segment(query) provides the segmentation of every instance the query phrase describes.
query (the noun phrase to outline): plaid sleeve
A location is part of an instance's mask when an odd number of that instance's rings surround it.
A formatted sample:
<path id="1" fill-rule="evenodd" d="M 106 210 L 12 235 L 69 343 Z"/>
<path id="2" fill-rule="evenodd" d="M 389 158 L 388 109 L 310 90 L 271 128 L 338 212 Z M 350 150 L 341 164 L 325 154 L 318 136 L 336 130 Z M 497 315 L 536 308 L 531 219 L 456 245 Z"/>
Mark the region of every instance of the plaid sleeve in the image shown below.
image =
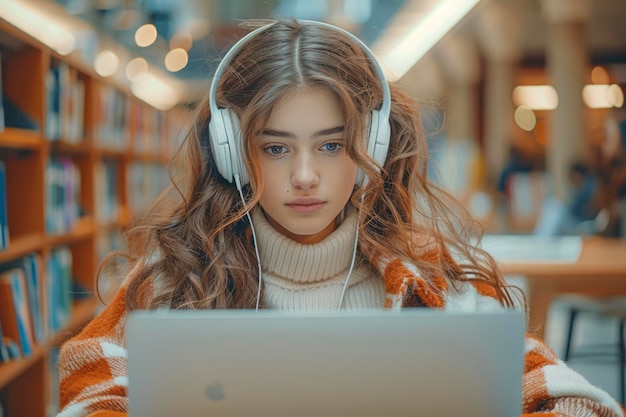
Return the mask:
<path id="1" fill-rule="evenodd" d="M 594 386 L 560 360 L 552 350 L 540 340 L 532 336 L 527 336 L 525 344 L 525 366 L 523 378 L 523 413 L 550 412 L 558 416 L 581 417 L 624 417 L 624 411 L 616 401 L 604 391 Z"/>
<path id="2" fill-rule="evenodd" d="M 83 417 L 87 416 L 110 417 L 122 417 L 127 415 L 127 354 L 124 344 L 124 327 L 126 310 L 124 298 L 125 292 L 123 288 L 104 311 L 100 314 L 80 333 L 62 345 L 59 358 L 60 392 L 60 412 L 56 417 Z"/>

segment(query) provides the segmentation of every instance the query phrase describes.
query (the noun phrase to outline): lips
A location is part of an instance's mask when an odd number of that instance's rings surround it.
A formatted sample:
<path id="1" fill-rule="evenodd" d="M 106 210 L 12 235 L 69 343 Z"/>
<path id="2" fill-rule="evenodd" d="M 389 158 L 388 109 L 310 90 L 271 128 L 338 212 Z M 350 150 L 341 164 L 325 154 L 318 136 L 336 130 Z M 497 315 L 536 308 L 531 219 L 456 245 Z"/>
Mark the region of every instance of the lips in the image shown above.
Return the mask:
<path id="1" fill-rule="evenodd" d="M 319 210 L 323 207 L 326 202 L 322 200 L 314 198 L 299 198 L 285 204 L 290 208 L 298 213 L 306 214 L 315 212 Z"/>

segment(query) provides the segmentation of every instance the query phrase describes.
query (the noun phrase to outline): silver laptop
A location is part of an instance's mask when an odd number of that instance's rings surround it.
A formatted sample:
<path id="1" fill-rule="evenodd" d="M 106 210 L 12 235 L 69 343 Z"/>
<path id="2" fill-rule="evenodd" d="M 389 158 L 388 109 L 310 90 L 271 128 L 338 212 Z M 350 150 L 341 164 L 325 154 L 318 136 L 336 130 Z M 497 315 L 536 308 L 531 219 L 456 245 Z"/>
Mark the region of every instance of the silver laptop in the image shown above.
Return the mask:
<path id="1" fill-rule="evenodd" d="M 140 311 L 129 314 L 126 331 L 129 366 L 129 404 L 131 417 L 211 416 L 268 417 L 384 417 L 429 415 L 443 417 L 520 417 L 525 319 L 520 312 L 478 313 L 464 314 L 422 309 L 406 309 L 400 312 L 370 311 L 335 313 L 288 313 L 269 310 L 261 312 L 225 310 L 199 311 Z"/>

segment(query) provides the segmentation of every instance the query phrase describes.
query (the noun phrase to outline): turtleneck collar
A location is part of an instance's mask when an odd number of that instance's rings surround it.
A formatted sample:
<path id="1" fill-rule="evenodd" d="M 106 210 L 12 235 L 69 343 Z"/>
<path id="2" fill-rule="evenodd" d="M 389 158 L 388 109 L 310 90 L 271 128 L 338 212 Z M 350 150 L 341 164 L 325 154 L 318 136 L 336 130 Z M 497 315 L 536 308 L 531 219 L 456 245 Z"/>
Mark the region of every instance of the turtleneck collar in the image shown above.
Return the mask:
<path id="1" fill-rule="evenodd" d="M 352 259 L 356 229 L 357 217 L 356 211 L 350 204 L 346 209 L 346 214 L 343 221 L 336 230 L 319 243 L 313 244 L 300 244 L 276 231 L 269 223 L 260 208 L 254 209 L 251 214 L 256 232 L 258 248 L 263 272 L 293 280 L 302 283 L 311 283 L 328 279 L 346 271 Z"/>

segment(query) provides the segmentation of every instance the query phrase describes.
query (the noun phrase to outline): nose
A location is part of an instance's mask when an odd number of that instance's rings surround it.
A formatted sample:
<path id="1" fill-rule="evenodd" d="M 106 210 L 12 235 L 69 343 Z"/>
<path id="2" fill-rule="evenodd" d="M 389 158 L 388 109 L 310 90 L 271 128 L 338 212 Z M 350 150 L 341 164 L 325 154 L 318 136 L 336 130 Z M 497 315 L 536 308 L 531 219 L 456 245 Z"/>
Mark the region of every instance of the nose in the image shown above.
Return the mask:
<path id="1" fill-rule="evenodd" d="M 318 185 L 320 180 L 318 167 L 313 156 L 304 154 L 294 160 L 295 164 L 292 173 L 291 180 L 293 187 L 300 189 L 307 189 L 314 188 Z"/>

